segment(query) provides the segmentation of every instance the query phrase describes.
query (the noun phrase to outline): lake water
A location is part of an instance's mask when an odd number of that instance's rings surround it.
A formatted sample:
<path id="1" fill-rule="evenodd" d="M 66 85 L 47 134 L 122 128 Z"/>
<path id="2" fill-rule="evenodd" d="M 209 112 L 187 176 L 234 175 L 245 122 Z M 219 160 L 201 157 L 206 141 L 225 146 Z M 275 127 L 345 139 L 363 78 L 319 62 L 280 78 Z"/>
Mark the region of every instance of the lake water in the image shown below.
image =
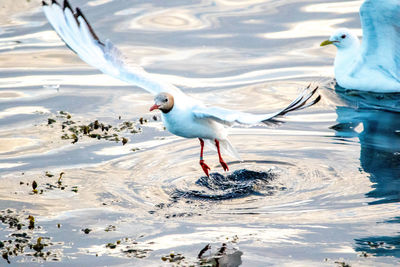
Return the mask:
<path id="1" fill-rule="evenodd" d="M 63 44 L 47 22 L 38 1 L 0 0 L 0 206 L 1 213 L 0 239 L 5 247 L 16 247 L 18 234 L 27 233 L 25 244 L 48 244 L 43 249 L 26 246 L 24 251 L 7 256 L 12 265 L 41 264 L 63 266 L 78 265 L 185 266 L 219 260 L 222 266 L 339 266 L 346 263 L 352 266 L 398 266 L 400 257 L 400 97 L 396 95 L 373 95 L 335 89 L 333 74 L 334 47 L 318 47 L 337 27 L 349 27 L 361 35 L 358 8 L 362 1 L 292 0 L 235 1 L 231 0 L 199 1 L 71 0 L 72 6 L 80 6 L 99 36 L 113 41 L 133 64 L 139 64 L 159 78 L 175 84 L 190 95 L 214 105 L 257 113 L 272 112 L 286 105 L 309 83 L 320 86 L 321 102 L 311 108 L 291 114 L 282 125 L 270 127 L 233 128 L 230 139 L 244 159 L 242 163 L 226 158 L 231 171 L 224 174 L 215 152 L 207 149 L 204 158 L 212 169 L 211 179 L 205 178 L 199 164 L 199 141 L 175 137 L 164 130 L 158 114 L 147 112 L 153 101 L 150 94 L 102 74 L 84 63 Z M 125 146 L 111 138 L 91 138 L 82 134 L 77 127 L 96 121 L 116 129 L 109 132 L 129 141 Z M 35 218 L 35 229 L 28 229 L 28 214 Z M 9 222 L 17 217 L 22 225 L 20 230 Z M 198 260 L 198 254 L 207 244 L 212 246 Z M 38 186 L 33 193 L 33 180 Z"/>

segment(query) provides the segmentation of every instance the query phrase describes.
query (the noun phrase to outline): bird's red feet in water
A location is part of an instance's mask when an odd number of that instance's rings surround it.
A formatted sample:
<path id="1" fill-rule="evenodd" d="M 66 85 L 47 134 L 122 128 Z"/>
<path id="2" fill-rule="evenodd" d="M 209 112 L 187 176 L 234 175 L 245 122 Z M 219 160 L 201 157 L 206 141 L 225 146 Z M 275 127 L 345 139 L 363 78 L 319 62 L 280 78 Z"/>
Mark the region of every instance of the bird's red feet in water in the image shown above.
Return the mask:
<path id="1" fill-rule="evenodd" d="M 199 139 L 201 147 L 200 158 L 200 165 L 202 168 L 205 174 L 209 177 L 209 173 L 207 172 L 211 169 L 210 168 L 204 161 L 203 158 L 204 144 L 204 140 L 200 138 Z"/>
<path id="2" fill-rule="evenodd" d="M 216 138 L 215 140 L 215 144 L 217 148 L 219 159 L 219 161 L 224 170 L 225 171 L 229 171 L 228 165 L 226 164 L 222 158 L 220 151 L 219 141 Z"/>
<path id="3" fill-rule="evenodd" d="M 209 177 L 209 173 L 207 172 L 211 169 L 210 168 L 204 161 L 205 160 L 200 160 L 200 165 L 202 168 L 205 174 Z"/>
<path id="4" fill-rule="evenodd" d="M 223 161 L 220 161 L 221 166 L 223 167 L 224 171 L 229 171 L 229 168 L 227 164 L 222 160 Z"/>

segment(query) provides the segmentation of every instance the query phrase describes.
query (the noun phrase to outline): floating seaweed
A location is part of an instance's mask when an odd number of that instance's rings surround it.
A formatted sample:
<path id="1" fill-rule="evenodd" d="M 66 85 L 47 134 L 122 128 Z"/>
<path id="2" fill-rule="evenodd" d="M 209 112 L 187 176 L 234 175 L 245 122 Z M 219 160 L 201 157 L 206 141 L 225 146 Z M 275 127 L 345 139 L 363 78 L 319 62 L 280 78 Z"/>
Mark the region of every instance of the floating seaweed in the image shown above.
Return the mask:
<path id="1" fill-rule="evenodd" d="M 111 242 L 106 244 L 105 247 L 110 249 L 113 250 L 117 248 L 118 247 L 123 256 L 139 258 L 139 259 L 147 257 L 148 255 L 152 250 L 147 248 L 143 248 L 140 246 L 143 246 L 136 241 L 132 240 L 129 238 L 125 238 L 122 240 L 118 240 L 115 242 Z"/>
<path id="2" fill-rule="evenodd" d="M 27 219 L 29 220 L 29 224 L 28 229 L 32 229 L 31 230 L 35 228 L 35 218 L 31 215 L 29 215 Z"/>
<path id="3" fill-rule="evenodd" d="M 108 225 L 105 229 L 104 231 L 107 232 L 116 231 L 116 226 L 112 225 Z"/>
<path id="4" fill-rule="evenodd" d="M 56 116 L 57 120 L 52 118 L 48 118 L 48 125 L 54 125 L 58 123 L 61 127 L 61 133 L 62 131 L 61 140 L 72 140 L 72 144 L 79 142 L 82 138 L 86 137 L 100 140 L 102 139 L 116 142 L 120 142 L 124 145 L 130 140 L 126 137 L 120 136 L 120 132 L 128 132 L 131 134 L 136 134 L 141 132 L 141 128 L 136 126 L 136 124 L 142 125 L 148 122 L 148 119 L 140 118 L 137 124 L 129 121 L 125 121 L 115 126 L 109 125 L 96 120 L 87 124 L 80 124 L 77 122 L 72 120 L 72 115 L 64 111 L 60 111 Z"/>
<path id="5" fill-rule="evenodd" d="M 32 187 L 32 192 L 29 194 L 42 194 L 47 191 L 57 189 L 61 190 L 65 190 L 67 187 L 71 187 L 70 191 L 75 192 L 73 193 L 78 193 L 78 186 L 70 186 L 64 183 L 62 179 L 64 174 L 66 174 L 64 172 L 60 172 L 59 176 L 56 182 L 53 183 L 49 182 L 43 183 L 45 184 L 40 184 L 34 180 L 31 185 Z M 45 174 L 46 177 L 52 177 L 56 176 L 47 172 Z M 29 185 L 29 183 L 26 183 L 22 181 L 19 182 L 20 185 L 25 185 L 23 184 Z M 41 187 L 40 189 L 38 188 Z"/>
<path id="6" fill-rule="evenodd" d="M 35 237 L 35 229 L 39 228 L 35 226 L 35 219 L 32 215 L 26 216 L 10 209 L 0 211 L 0 221 L 8 226 L 11 231 L 6 240 L 0 240 L 0 252 L 4 260 L 10 265 L 13 257 L 20 256 L 31 256 L 45 260 L 51 259 L 52 260 L 59 260 L 59 256 L 58 252 L 50 250 L 45 252 L 43 251 L 45 247 L 51 247 L 53 244 L 48 237 Z M 29 232 L 25 230 L 29 228 Z"/>

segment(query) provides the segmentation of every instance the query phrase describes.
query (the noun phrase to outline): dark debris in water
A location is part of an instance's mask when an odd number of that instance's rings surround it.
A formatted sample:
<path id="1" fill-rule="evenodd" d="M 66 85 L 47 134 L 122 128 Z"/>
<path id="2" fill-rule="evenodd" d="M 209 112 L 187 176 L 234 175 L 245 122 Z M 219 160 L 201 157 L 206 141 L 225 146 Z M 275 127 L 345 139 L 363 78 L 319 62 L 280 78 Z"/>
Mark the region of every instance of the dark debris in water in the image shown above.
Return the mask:
<path id="1" fill-rule="evenodd" d="M 80 230 L 86 234 L 88 234 L 93 230 L 89 228 L 84 228 L 86 229 L 82 229 Z"/>
<path id="2" fill-rule="evenodd" d="M 335 263 L 336 263 L 338 267 L 351 267 L 351 265 L 343 261 L 335 261 Z"/>
<path id="3" fill-rule="evenodd" d="M 102 139 L 117 142 L 121 142 L 123 146 L 128 143 L 129 139 L 126 137 L 121 136 L 121 132 L 133 134 L 141 133 L 141 127 L 137 125 L 142 125 L 148 122 L 148 119 L 141 118 L 135 123 L 129 121 L 125 121 L 115 126 L 108 124 L 100 122 L 96 120 L 87 124 L 81 124 L 80 121 L 75 121 L 72 119 L 72 115 L 64 111 L 60 111 L 56 116 L 52 118 L 48 118 L 47 125 L 50 127 L 54 127 L 60 124 L 61 130 L 61 139 L 66 140 L 72 140 L 72 144 L 76 143 L 84 137 L 98 139 L 98 140 Z"/>
<path id="4" fill-rule="evenodd" d="M 69 187 L 72 192 L 78 193 L 78 186 L 70 186 L 66 184 L 62 178 L 65 173 L 63 172 L 60 173 L 56 181 L 50 181 L 47 179 L 55 176 L 47 171 L 46 171 L 44 176 L 48 178 L 39 178 L 46 183 L 40 183 L 35 180 L 32 183 L 32 191 L 33 192 L 29 193 L 34 195 L 37 194 L 41 195 L 48 191 L 53 190 L 61 190 L 65 191 Z M 19 184 L 24 186 L 25 182 L 21 181 L 20 181 Z M 28 185 L 29 185 L 29 183 L 25 183 Z"/>
<path id="5" fill-rule="evenodd" d="M 35 227 L 35 218 L 29 214 L 28 218 L 25 214 L 10 209 L 0 210 L 0 220 L 3 225 L 8 225 L 9 233 L 5 240 L 0 240 L 0 252 L 3 258 L 8 264 L 12 264 L 12 258 L 19 256 L 31 256 L 35 258 L 33 259 L 48 261 L 46 260 L 57 261 L 61 260 L 60 259 L 59 251 L 50 249 L 44 251 L 46 247 L 51 247 L 54 245 L 48 237 L 37 236 L 36 229 L 41 229 L 41 227 Z"/>
<path id="6" fill-rule="evenodd" d="M 204 176 L 197 180 L 196 184 L 206 189 L 202 190 L 189 190 L 185 191 L 178 189 L 171 194 L 171 197 L 175 200 L 182 198 L 214 200 L 223 200 L 241 198 L 251 195 L 261 195 L 259 196 L 273 195 L 275 192 L 284 190 L 287 188 L 269 184 L 277 178 L 278 174 L 272 170 L 269 170 L 265 172 L 259 171 L 253 171 L 245 169 L 235 171 L 231 174 L 225 176 L 219 173 L 211 173 L 210 177 Z"/>
<path id="7" fill-rule="evenodd" d="M 214 248 L 209 244 L 200 250 L 198 254 L 197 259 L 192 259 L 189 257 L 187 257 L 180 253 L 171 252 L 170 254 L 161 257 L 161 260 L 165 262 L 174 263 L 174 266 L 190 266 L 213 267 L 239 267 L 242 263 L 241 257 L 244 253 L 228 244 L 224 243 L 220 246 Z"/>
<path id="8" fill-rule="evenodd" d="M 153 249 L 143 248 L 141 244 L 136 241 L 129 238 L 123 238 L 123 239 L 112 242 L 106 244 L 105 247 L 111 250 L 118 250 L 123 256 L 130 257 L 139 258 L 139 259 L 147 257 L 148 255 L 152 250 Z"/>

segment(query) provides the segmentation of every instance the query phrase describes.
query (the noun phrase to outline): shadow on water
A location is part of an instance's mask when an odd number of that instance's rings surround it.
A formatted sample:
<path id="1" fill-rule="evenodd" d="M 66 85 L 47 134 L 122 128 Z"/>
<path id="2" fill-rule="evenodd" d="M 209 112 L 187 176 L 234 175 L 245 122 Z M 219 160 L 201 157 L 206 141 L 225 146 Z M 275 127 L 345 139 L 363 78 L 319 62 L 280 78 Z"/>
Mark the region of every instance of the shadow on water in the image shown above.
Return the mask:
<path id="1" fill-rule="evenodd" d="M 364 92 L 344 90 L 340 87 L 336 87 L 336 93 L 347 106 L 336 106 L 337 120 L 337 124 L 331 127 L 336 131 L 336 136 L 340 138 L 358 138 L 360 145 L 360 165 L 362 170 L 369 174 L 369 179 L 373 183 L 371 191 L 366 194 L 367 197 L 373 199 L 368 205 L 374 205 L 400 202 L 400 94 L 380 94 Z M 400 257 L 400 235 L 394 236 L 381 236 L 367 237 L 360 239 L 356 239 L 356 250 L 366 252 L 378 256 L 389 256 Z M 383 223 L 400 223 L 400 217 L 395 219 Z"/>
<path id="2" fill-rule="evenodd" d="M 205 176 L 201 177 L 196 181 L 196 185 L 200 186 L 200 189 L 196 190 L 190 190 L 185 191 L 177 189 L 170 195 L 174 199 L 184 198 L 191 199 L 220 200 L 234 199 L 246 197 L 250 195 L 258 195 L 262 196 L 271 195 L 278 191 L 287 189 L 285 187 L 281 187 L 269 184 L 279 175 L 275 171 L 269 170 L 265 172 L 257 171 L 253 171 L 245 169 L 241 169 L 225 176 L 219 173 L 210 173 L 210 177 Z"/>

